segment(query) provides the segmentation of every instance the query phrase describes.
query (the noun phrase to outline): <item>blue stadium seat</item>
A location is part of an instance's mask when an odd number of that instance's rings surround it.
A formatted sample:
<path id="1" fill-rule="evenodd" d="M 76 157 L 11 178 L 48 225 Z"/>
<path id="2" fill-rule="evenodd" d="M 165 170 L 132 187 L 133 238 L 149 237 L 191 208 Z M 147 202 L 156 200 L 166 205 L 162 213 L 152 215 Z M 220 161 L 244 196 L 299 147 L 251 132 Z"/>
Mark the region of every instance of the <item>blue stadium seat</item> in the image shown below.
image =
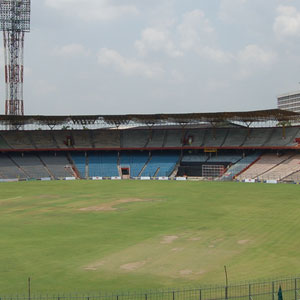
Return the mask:
<path id="1" fill-rule="evenodd" d="M 85 178 L 85 174 L 86 162 L 85 154 L 82 152 L 78 152 L 74 153 L 74 151 L 71 155 L 72 158 L 75 164 L 78 171 L 79 171 L 80 175 L 81 178 Z"/>
<path id="2" fill-rule="evenodd" d="M 142 176 L 148 176 L 153 177 L 156 173 L 157 171 L 157 177 L 170 176 L 174 169 L 179 158 L 179 154 L 177 153 L 153 153 L 150 161 L 144 171 L 143 170 Z"/>
<path id="3" fill-rule="evenodd" d="M 99 176 L 100 177 L 112 177 L 119 176 L 119 174 L 117 166 L 118 154 L 113 152 L 109 153 L 104 153 L 96 152 L 94 153 L 89 153 L 88 157 L 89 159 L 89 177 Z"/>
<path id="4" fill-rule="evenodd" d="M 130 169 L 130 176 L 133 177 L 138 177 L 138 176 L 142 169 L 145 165 L 149 157 L 149 154 L 147 153 L 138 153 L 140 152 L 134 153 L 130 153 L 123 152 L 120 156 L 120 165 L 122 168 L 127 167 Z"/>

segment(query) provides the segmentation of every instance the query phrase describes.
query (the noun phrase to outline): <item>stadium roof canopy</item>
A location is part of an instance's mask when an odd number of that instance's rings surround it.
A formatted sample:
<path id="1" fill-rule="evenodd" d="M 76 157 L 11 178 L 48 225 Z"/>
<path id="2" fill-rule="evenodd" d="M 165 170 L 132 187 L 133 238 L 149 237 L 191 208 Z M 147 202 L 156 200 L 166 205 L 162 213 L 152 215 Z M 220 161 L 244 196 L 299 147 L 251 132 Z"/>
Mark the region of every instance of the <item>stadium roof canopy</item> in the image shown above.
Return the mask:
<path id="1" fill-rule="evenodd" d="M 39 126 L 46 126 L 52 129 L 58 126 L 72 127 L 74 125 L 86 126 L 91 125 L 99 127 L 140 126 L 145 125 L 149 126 L 162 125 L 169 125 L 173 124 L 182 126 L 206 123 L 216 124 L 216 126 L 221 123 L 232 122 L 241 122 L 246 124 L 250 124 L 256 122 L 266 122 L 270 121 L 277 122 L 291 122 L 296 121 L 300 122 L 300 115 L 299 113 L 276 109 L 269 110 L 250 111 L 240 112 L 228 112 L 206 113 L 194 113 L 172 114 L 148 114 L 110 115 L 83 115 L 61 116 L 53 116 L 31 115 L 22 116 L 0 115 L 0 125 L 4 126 L 11 125 L 17 128 L 28 125 Z"/>

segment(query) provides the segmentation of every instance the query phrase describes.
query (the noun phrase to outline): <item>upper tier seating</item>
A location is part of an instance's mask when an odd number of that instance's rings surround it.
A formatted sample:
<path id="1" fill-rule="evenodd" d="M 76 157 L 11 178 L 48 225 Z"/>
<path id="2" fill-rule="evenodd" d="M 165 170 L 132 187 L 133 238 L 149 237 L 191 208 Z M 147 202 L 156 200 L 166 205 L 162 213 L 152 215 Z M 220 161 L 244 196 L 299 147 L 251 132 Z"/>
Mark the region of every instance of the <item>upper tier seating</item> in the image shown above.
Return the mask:
<path id="1" fill-rule="evenodd" d="M 268 142 L 273 132 L 274 128 L 252 128 L 248 135 L 246 140 L 242 146 L 246 147 L 259 146 L 264 146 L 264 144 Z"/>
<path id="2" fill-rule="evenodd" d="M 184 145 L 186 146 L 199 147 L 203 146 L 205 133 L 207 131 L 204 129 L 191 129 L 186 132 L 185 138 L 186 142 L 188 138 L 191 137 L 192 137 L 193 141 L 192 141 L 191 145 Z"/>
<path id="3" fill-rule="evenodd" d="M 165 140 L 164 147 L 181 147 L 182 145 L 182 141 L 184 136 L 184 132 L 181 130 L 166 130 L 166 138 Z"/>
<path id="4" fill-rule="evenodd" d="M 150 134 L 150 130 L 144 130 L 138 129 L 136 130 L 126 130 L 122 131 L 122 139 L 123 143 L 122 147 L 125 148 L 144 148 L 146 144 L 148 141 Z"/>
<path id="5" fill-rule="evenodd" d="M 280 180 L 298 171 L 300 171 L 300 154 L 296 154 L 281 163 L 274 168 L 270 170 L 264 174 L 260 176 L 259 175 L 259 179 L 264 180 Z"/>
<path id="6" fill-rule="evenodd" d="M 47 178 L 51 177 L 44 166 L 41 161 L 35 154 L 25 153 L 21 155 L 21 154 L 17 153 L 14 153 L 10 154 L 11 159 L 31 178 L 34 179 Z"/>
<path id="7" fill-rule="evenodd" d="M 7 143 L 3 137 L 2 137 L 0 133 L 0 149 L 10 149 L 11 148 Z"/>
<path id="8" fill-rule="evenodd" d="M 204 142 L 203 146 L 206 147 L 218 147 L 222 146 L 228 133 L 228 129 L 210 128 L 212 129 L 207 129 L 204 140 Z"/>
<path id="9" fill-rule="evenodd" d="M 70 162 L 69 161 L 64 153 L 44 153 L 39 155 L 42 160 L 46 165 L 52 175 L 56 178 L 74 177 L 73 176 L 75 175 L 66 167 L 70 166 Z"/>
<path id="10" fill-rule="evenodd" d="M 153 153 L 151 159 L 142 174 L 142 176 L 147 176 L 154 177 L 156 173 L 156 177 L 170 176 L 174 170 L 175 166 L 179 159 L 179 154 L 173 153 Z"/>
<path id="11" fill-rule="evenodd" d="M 93 139 L 95 144 L 95 148 L 120 148 L 120 131 L 118 130 L 110 130 L 106 129 L 108 130 L 94 130 L 93 133 Z"/>
<path id="12" fill-rule="evenodd" d="M 244 142 L 248 134 L 249 130 L 245 128 L 230 128 L 227 137 L 223 145 L 221 146 L 226 147 L 237 147 L 241 146 Z"/>
<path id="13" fill-rule="evenodd" d="M 4 154 L 0 154 L 0 174 L 1 178 L 6 179 L 17 179 L 15 178 L 22 179 L 27 179 L 28 177 L 21 169 L 17 167 L 17 166 L 9 157 Z"/>
<path id="14" fill-rule="evenodd" d="M 281 156 L 277 156 L 277 154 L 272 153 L 268 153 L 263 155 L 262 155 L 260 159 L 254 164 L 239 176 L 238 179 L 256 179 L 257 177 L 261 178 L 261 176 L 269 170 L 275 167 L 279 164 L 288 159 L 291 155 L 292 154 L 286 154 Z"/>
<path id="15" fill-rule="evenodd" d="M 71 155 L 71 157 L 79 173 L 81 178 L 86 178 L 86 158 L 84 153 L 80 152 L 73 152 Z"/>
<path id="16" fill-rule="evenodd" d="M 287 127 L 285 130 L 285 139 L 284 137 L 284 133 L 283 128 L 275 128 L 269 140 L 263 145 L 266 146 L 294 146 L 296 145 L 295 140 L 294 142 L 296 136 L 298 136 L 300 131 L 299 127 Z"/>
<path id="17" fill-rule="evenodd" d="M 240 173 L 250 165 L 256 160 L 259 158 L 260 154 L 258 152 L 256 153 L 255 153 L 248 155 L 240 160 L 236 163 L 231 166 L 221 178 L 221 180 L 232 180 L 236 175 Z"/>
<path id="18" fill-rule="evenodd" d="M 166 132 L 165 130 L 153 130 L 151 134 L 150 135 L 149 140 L 147 146 L 147 148 L 158 148 L 163 146 L 163 144 Z"/>
<path id="19" fill-rule="evenodd" d="M 38 149 L 48 149 L 57 148 L 57 146 L 52 136 L 50 131 L 38 130 L 34 130 L 36 131 L 31 131 L 27 133 L 31 136 L 31 139 Z"/>
<path id="20" fill-rule="evenodd" d="M 73 130 L 72 133 L 72 135 L 74 139 L 74 147 L 77 148 L 92 148 L 92 144 L 91 140 L 90 131 L 88 130 Z"/>
<path id="21" fill-rule="evenodd" d="M 117 169 L 118 154 L 113 152 L 112 153 L 108 153 L 92 152 L 94 153 L 89 153 L 88 157 L 89 167 L 89 177 L 114 177 L 119 176 L 118 167 Z"/>
<path id="22" fill-rule="evenodd" d="M 30 140 L 28 135 L 26 131 L 2 131 L 1 134 L 2 136 L 10 146 L 14 149 L 33 149 L 35 148 L 31 141 Z"/>
<path id="23" fill-rule="evenodd" d="M 138 177 L 142 169 L 145 165 L 149 158 L 149 154 L 147 153 L 128 153 L 122 152 L 120 156 L 120 164 L 121 168 L 126 168 L 126 167 L 130 168 L 130 176 L 133 177 Z"/>
<path id="24" fill-rule="evenodd" d="M 67 145 L 68 137 L 70 137 L 70 139 L 73 139 L 72 135 L 72 131 L 62 130 L 55 130 L 57 131 L 53 131 L 52 133 L 57 144 L 59 148 L 63 149 L 72 148 L 72 145 L 70 146 Z"/>

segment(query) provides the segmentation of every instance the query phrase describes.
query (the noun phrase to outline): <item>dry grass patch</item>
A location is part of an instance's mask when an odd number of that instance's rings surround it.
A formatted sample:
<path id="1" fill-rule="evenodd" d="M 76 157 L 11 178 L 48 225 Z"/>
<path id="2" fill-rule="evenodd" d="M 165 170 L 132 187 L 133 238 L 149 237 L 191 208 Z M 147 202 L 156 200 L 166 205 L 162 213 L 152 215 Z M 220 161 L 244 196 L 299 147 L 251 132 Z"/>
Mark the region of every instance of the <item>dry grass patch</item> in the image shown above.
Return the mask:
<path id="1" fill-rule="evenodd" d="M 81 211 L 114 211 L 118 210 L 118 208 L 114 207 L 120 204 L 130 203 L 139 202 L 148 202 L 153 200 L 149 200 L 134 198 L 129 198 L 127 199 L 122 199 L 102 204 L 97 206 L 92 206 L 78 209 Z"/>

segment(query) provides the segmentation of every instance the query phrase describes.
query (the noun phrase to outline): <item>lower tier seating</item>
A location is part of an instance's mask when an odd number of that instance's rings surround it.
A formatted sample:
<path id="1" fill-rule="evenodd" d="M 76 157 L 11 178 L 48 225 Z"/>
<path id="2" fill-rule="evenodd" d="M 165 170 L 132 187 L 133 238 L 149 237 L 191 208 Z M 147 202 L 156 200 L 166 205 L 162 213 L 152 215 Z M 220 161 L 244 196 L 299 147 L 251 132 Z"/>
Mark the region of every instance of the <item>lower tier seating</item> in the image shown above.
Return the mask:
<path id="1" fill-rule="evenodd" d="M 272 169 L 260 176 L 259 180 L 281 180 L 296 172 L 300 171 L 300 154 L 297 154 L 292 156 L 290 155 L 289 154 L 289 158 L 282 162 Z"/>
<path id="2" fill-rule="evenodd" d="M 9 158 L 10 157 L 5 154 L 0 154 L 0 177 L 3 179 L 26 179 L 29 177 Z"/>
<path id="3" fill-rule="evenodd" d="M 131 177 L 138 177 L 149 158 L 149 153 L 127 153 L 125 152 L 120 154 L 120 167 L 123 168 L 129 168 Z"/>
<path id="4" fill-rule="evenodd" d="M 235 176 L 239 174 L 256 160 L 259 158 L 260 154 L 258 152 L 246 156 L 240 160 L 236 163 L 229 167 L 225 174 L 221 177 L 221 180 L 231 180 L 235 178 Z"/>
<path id="5" fill-rule="evenodd" d="M 265 175 L 268 174 L 268 171 L 273 169 L 278 165 L 289 159 L 289 157 L 292 155 L 289 153 L 279 156 L 274 153 L 269 153 L 262 155 L 260 159 L 254 164 L 244 172 L 240 175 L 238 177 L 239 180 L 246 179 L 261 179 L 265 178 Z"/>
<path id="6" fill-rule="evenodd" d="M 27 177 L 34 179 L 47 178 L 51 177 L 47 170 L 37 155 L 29 153 L 20 154 L 16 153 L 9 155 L 12 160 L 29 176 Z"/>
<path id="7" fill-rule="evenodd" d="M 47 167 L 50 173 L 54 178 L 58 178 L 73 177 L 74 175 L 71 170 L 70 165 L 70 163 L 65 153 L 55 153 L 52 152 L 48 153 L 44 153 L 39 155 L 41 159 L 45 164 Z"/>
<path id="8" fill-rule="evenodd" d="M 71 155 L 71 157 L 78 171 L 81 178 L 86 178 L 86 160 L 85 153 L 79 152 L 73 152 Z"/>
<path id="9" fill-rule="evenodd" d="M 142 174 L 142 176 L 148 176 L 152 177 L 156 176 L 157 177 L 170 176 L 174 169 L 179 159 L 179 154 L 173 153 L 153 153 L 151 158 L 148 164 Z"/>
<path id="10" fill-rule="evenodd" d="M 104 153 L 97 152 L 93 152 L 88 154 L 89 176 L 90 177 L 114 177 L 119 176 L 119 172 L 117 166 L 118 157 L 118 153 L 114 152 Z"/>

